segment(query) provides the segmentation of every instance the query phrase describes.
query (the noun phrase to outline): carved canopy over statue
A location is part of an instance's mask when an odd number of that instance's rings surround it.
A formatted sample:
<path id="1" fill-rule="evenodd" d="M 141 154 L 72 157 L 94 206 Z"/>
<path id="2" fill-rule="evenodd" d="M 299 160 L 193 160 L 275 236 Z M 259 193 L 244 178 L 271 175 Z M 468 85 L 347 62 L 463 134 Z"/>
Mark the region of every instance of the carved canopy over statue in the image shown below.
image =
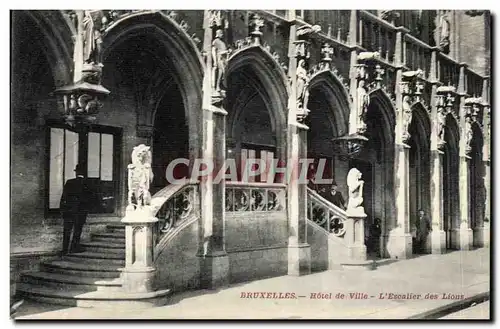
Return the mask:
<path id="1" fill-rule="evenodd" d="M 149 190 L 150 184 L 153 178 L 153 175 L 151 167 L 151 154 L 150 147 L 143 144 L 141 144 L 133 148 L 131 159 L 132 157 L 132 164 L 128 164 L 128 205 L 127 210 L 134 210 L 140 207 L 150 205 L 151 197 Z"/>
<path id="2" fill-rule="evenodd" d="M 348 215 L 353 216 L 366 216 L 364 209 L 363 202 L 363 190 L 364 182 L 365 181 L 361 180 L 362 174 L 357 168 L 352 168 L 349 172 L 347 176 L 348 196 L 348 203 L 346 211 Z"/>

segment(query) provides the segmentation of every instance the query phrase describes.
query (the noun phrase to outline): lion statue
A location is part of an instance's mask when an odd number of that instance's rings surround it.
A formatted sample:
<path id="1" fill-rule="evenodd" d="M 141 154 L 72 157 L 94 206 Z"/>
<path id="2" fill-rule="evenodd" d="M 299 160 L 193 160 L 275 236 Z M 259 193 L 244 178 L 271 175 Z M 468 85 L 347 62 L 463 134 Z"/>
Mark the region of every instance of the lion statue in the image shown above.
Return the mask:
<path id="1" fill-rule="evenodd" d="M 361 180 L 362 174 L 357 168 L 352 168 L 349 172 L 347 176 L 348 196 L 348 203 L 346 212 L 352 214 L 365 215 L 363 204 L 363 190 L 364 182 L 365 181 Z"/>
<path id="2" fill-rule="evenodd" d="M 151 199 L 151 195 L 149 191 L 150 184 L 153 179 L 153 175 L 151 167 L 151 154 L 150 147 L 143 144 L 141 144 L 133 148 L 131 157 L 132 163 L 128 165 L 128 209 L 133 210 L 139 207 L 150 205 Z"/>

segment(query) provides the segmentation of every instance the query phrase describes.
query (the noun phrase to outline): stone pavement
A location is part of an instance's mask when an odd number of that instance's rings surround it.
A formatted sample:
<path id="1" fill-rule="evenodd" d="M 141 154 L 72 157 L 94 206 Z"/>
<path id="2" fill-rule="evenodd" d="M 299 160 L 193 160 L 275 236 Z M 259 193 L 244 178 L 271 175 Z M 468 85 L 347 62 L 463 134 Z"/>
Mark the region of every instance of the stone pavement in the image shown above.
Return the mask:
<path id="1" fill-rule="evenodd" d="M 327 271 L 300 277 L 285 276 L 234 285 L 218 290 L 203 290 L 186 292 L 172 296 L 169 305 L 145 310 L 64 308 L 64 306 L 34 304 L 29 302 L 22 306 L 16 318 L 21 319 L 404 319 L 457 301 L 457 298 L 468 298 L 480 293 L 489 292 L 490 284 L 490 248 L 483 248 L 470 251 L 455 251 L 442 255 L 423 255 L 407 260 L 381 260 L 378 268 L 374 271 L 348 270 Z M 265 294 L 254 294 L 260 298 L 241 298 L 241 296 L 260 292 Z M 313 294 L 321 294 L 327 299 L 315 299 Z M 280 292 L 283 298 L 295 294 L 296 298 L 278 299 Z M 436 299 L 424 299 L 428 293 L 435 295 Z M 444 299 L 443 294 L 449 297 L 454 295 L 455 299 Z M 344 299 L 336 298 L 339 293 L 344 295 Z M 415 297 L 420 294 L 420 299 L 407 299 Z M 365 295 L 368 299 L 360 299 Z"/>

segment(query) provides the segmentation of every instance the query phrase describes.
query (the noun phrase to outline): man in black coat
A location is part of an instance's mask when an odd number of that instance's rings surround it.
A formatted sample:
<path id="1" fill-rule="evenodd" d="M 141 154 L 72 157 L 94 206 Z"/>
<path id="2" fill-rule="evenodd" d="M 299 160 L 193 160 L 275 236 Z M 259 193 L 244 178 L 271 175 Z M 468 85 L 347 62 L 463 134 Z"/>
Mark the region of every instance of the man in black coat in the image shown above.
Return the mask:
<path id="1" fill-rule="evenodd" d="M 60 208 L 63 219 L 63 246 L 62 250 L 63 254 L 67 254 L 68 252 L 80 252 L 80 239 L 82 232 L 82 230 L 87 218 L 89 202 L 91 195 L 84 169 L 82 165 L 78 164 L 75 169 L 76 178 L 68 180 L 64 186 L 60 204 Z M 71 233 L 73 233 L 73 236 L 70 247 L 70 241 Z"/>
<path id="2" fill-rule="evenodd" d="M 346 206 L 345 201 L 342 195 L 337 189 L 337 184 L 334 182 L 331 187 L 330 191 L 326 193 L 325 199 L 332 203 L 336 206 L 344 210 L 346 209 Z"/>

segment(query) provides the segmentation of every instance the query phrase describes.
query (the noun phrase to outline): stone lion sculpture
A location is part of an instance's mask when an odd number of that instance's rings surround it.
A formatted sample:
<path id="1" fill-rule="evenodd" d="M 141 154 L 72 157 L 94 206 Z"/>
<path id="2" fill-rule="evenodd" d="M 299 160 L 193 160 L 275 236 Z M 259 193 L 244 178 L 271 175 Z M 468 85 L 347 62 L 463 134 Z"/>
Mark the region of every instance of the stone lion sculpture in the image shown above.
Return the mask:
<path id="1" fill-rule="evenodd" d="M 348 194 L 348 203 L 346 212 L 350 214 L 365 216 L 363 204 L 363 190 L 364 182 L 365 181 L 361 180 L 362 174 L 357 168 L 352 168 L 349 172 L 347 176 Z"/>
<path id="2" fill-rule="evenodd" d="M 150 184 L 153 178 L 153 175 L 151 167 L 151 154 L 150 147 L 143 144 L 141 144 L 133 148 L 131 157 L 132 163 L 128 165 L 128 210 L 133 210 L 139 207 L 150 205 L 151 199 L 151 195 L 149 191 Z"/>

